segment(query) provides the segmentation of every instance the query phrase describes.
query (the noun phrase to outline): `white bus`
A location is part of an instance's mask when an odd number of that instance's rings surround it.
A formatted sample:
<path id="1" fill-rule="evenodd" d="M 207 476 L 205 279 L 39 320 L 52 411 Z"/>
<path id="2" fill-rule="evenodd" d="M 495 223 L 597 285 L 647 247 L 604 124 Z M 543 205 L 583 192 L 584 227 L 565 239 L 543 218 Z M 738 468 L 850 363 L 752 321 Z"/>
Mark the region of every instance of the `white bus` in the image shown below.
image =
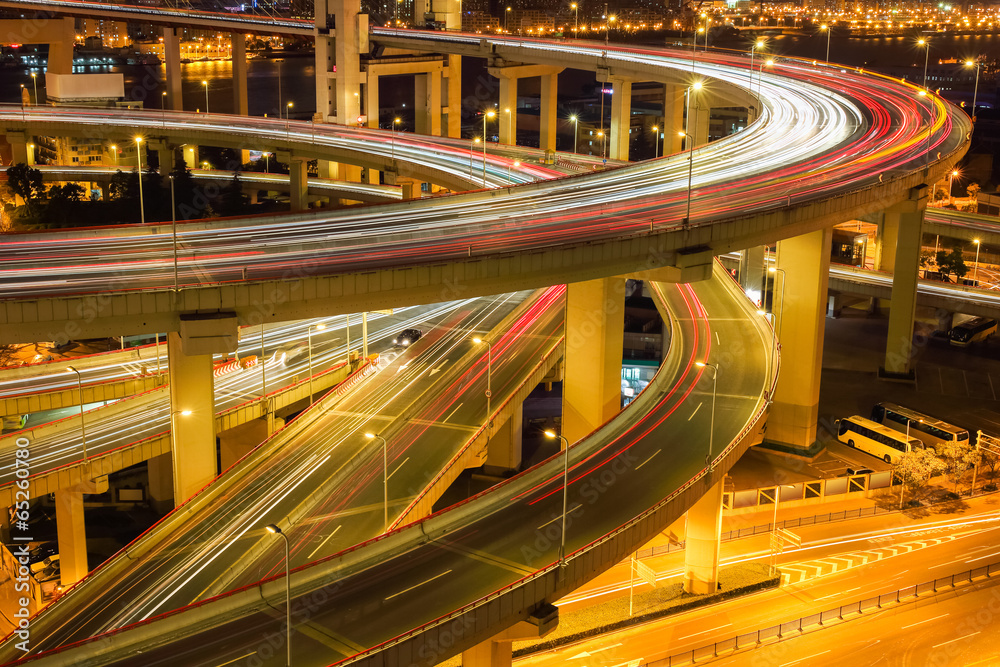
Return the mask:
<path id="1" fill-rule="evenodd" d="M 953 425 L 917 411 L 889 402 L 881 402 L 872 407 L 871 420 L 904 433 L 907 431 L 907 422 L 911 434 L 919 438 L 925 445 L 934 447 L 953 442 L 967 442 L 970 436 L 966 429 Z"/>
<path id="2" fill-rule="evenodd" d="M 909 438 L 895 430 L 872 421 L 860 416 L 853 416 L 839 420 L 838 439 L 850 446 L 882 459 L 888 463 L 895 463 L 902 454 L 924 446 L 920 440 L 914 437 Z"/>
<path id="3" fill-rule="evenodd" d="M 997 321 L 986 317 L 976 317 L 952 328 L 949 332 L 949 336 L 951 345 L 961 347 L 965 347 L 972 343 L 983 341 L 995 334 L 997 330 Z"/>

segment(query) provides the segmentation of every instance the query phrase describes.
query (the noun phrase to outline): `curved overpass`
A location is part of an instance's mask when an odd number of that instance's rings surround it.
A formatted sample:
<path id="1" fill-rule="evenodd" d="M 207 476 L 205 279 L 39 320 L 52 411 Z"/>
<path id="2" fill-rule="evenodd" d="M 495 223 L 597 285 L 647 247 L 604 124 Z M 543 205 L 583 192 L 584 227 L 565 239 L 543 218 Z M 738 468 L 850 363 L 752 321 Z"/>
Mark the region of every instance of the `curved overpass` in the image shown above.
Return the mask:
<path id="1" fill-rule="evenodd" d="M 170 226 L 148 226 L 140 231 L 105 230 L 92 239 L 75 234 L 47 235 L 45 242 L 3 243 L 6 264 L 0 272 L 0 337 L 53 338 L 53 332 L 72 324 L 82 336 L 104 331 L 177 330 L 180 312 L 211 309 L 235 312 L 243 320 L 262 303 L 272 303 L 267 315 L 272 321 L 436 301 L 459 285 L 465 297 L 667 267 L 706 266 L 706 256 L 809 232 L 910 198 L 912 189 L 945 173 L 966 150 L 970 125 L 966 116 L 942 100 L 890 79 L 784 60 L 761 83 L 763 114 L 747 130 L 694 151 L 692 220 L 684 225 L 688 169 L 687 154 L 522 186 L 329 213 L 229 221 L 210 235 L 181 234 L 183 291 L 169 292 Z M 263 119 L 243 119 L 251 129 L 242 132 L 220 116 L 115 112 L 96 118 L 35 109 L 1 114 L 4 126 L 43 133 L 80 132 L 82 127 L 178 134 L 209 143 L 242 142 L 260 136 L 307 158 L 333 159 L 351 154 L 368 167 L 405 174 L 408 167 L 394 155 L 401 138 L 385 132 Z M 692 66 L 689 54 L 618 48 L 606 52 L 593 46 L 489 40 L 458 35 L 410 33 L 430 49 L 500 55 L 514 61 L 548 63 L 572 56 L 578 68 L 621 68 L 647 79 L 672 80 L 691 71 L 733 87 L 747 86 L 742 58 L 703 57 Z M 445 178 L 468 183 L 468 151 L 457 149 L 455 140 L 407 137 L 413 145 L 406 159 Z M 510 161 L 494 157 L 487 161 L 494 185 L 504 181 Z M 129 264 L 115 260 L 128 254 Z"/>

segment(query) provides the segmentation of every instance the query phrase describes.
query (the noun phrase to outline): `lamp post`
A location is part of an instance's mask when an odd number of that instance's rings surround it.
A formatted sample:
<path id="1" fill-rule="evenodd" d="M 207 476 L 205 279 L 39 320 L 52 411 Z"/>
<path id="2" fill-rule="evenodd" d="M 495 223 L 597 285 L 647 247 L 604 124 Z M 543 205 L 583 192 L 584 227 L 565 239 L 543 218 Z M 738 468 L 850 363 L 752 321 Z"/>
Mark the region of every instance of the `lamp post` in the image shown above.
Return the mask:
<path id="1" fill-rule="evenodd" d="M 550 439 L 559 439 L 563 445 L 564 449 L 563 492 L 562 515 L 561 527 L 560 562 L 560 567 L 565 567 L 566 518 L 568 495 L 568 470 L 569 444 L 567 439 L 563 436 L 554 432 L 553 430 L 545 430 L 544 435 Z"/>
<path id="2" fill-rule="evenodd" d="M 958 170 L 953 170 L 949 176 L 949 204 L 953 204 L 953 182 L 955 177 L 959 174 Z"/>
<path id="3" fill-rule="evenodd" d="M 820 26 L 821 31 L 826 31 L 827 35 L 826 54 L 826 62 L 830 62 L 830 39 L 832 32 L 832 30 L 830 26 L 825 23 Z"/>
<path id="4" fill-rule="evenodd" d="M 711 21 L 711 17 L 706 17 L 705 32 L 705 53 L 708 49 L 709 31 L 709 26 Z"/>
<path id="5" fill-rule="evenodd" d="M 311 335 L 314 327 L 311 325 L 307 328 L 308 348 L 308 359 L 309 381 L 310 401 L 310 405 L 313 405 L 314 400 L 313 389 L 313 374 L 312 351 Z M 320 323 L 315 325 L 315 329 L 320 331 L 325 329 L 327 325 Z"/>
<path id="6" fill-rule="evenodd" d="M 397 117 L 393 119 L 391 127 L 391 158 L 394 159 L 394 139 L 395 129 L 397 125 L 402 121 Z"/>
<path id="7" fill-rule="evenodd" d="M 473 163 L 475 151 L 470 148 L 469 172 L 470 180 L 473 178 L 473 171 L 474 167 Z M 478 145 L 480 142 L 480 137 L 474 137 L 473 142 L 474 145 Z"/>
<path id="8" fill-rule="evenodd" d="M 276 524 L 268 524 L 265 529 L 270 533 L 279 535 L 284 540 L 285 556 L 286 596 L 286 638 L 287 660 L 287 667 L 291 667 L 292 663 L 291 654 L 291 634 L 292 630 L 291 615 L 290 571 L 290 544 L 288 538 Z"/>
<path id="9" fill-rule="evenodd" d="M 173 174 L 169 175 L 170 186 L 171 208 L 172 235 L 173 247 L 174 283 L 174 292 L 179 291 L 178 266 L 178 251 L 177 234 L 176 217 L 175 194 L 175 179 Z M 262 351 L 262 359 L 263 357 L 263 349 Z"/>
<path id="10" fill-rule="evenodd" d="M 752 75 L 754 55 L 756 49 L 761 49 L 764 45 L 764 40 L 757 40 L 754 44 L 751 49 L 751 57 L 749 73 L 749 85 L 750 91 L 752 94 Z"/>
<path id="11" fill-rule="evenodd" d="M 521 163 L 519 161 L 515 160 L 512 164 L 508 162 L 508 184 L 511 180 L 511 168 L 512 166 L 516 168 L 520 166 Z"/>
<path id="12" fill-rule="evenodd" d="M 294 101 L 290 101 L 286 103 L 285 111 L 286 127 L 287 129 L 287 122 L 290 118 L 290 112 L 294 105 Z"/>
<path id="13" fill-rule="evenodd" d="M 387 459 L 387 442 L 385 438 L 377 434 L 369 432 L 365 432 L 364 436 L 370 440 L 378 439 L 382 441 L 383 448 L 384 488 L 384 532 L 388 530 L 388 495 L 387 486 L 388 482 Z"/>
<path id="14" fill-rule="evenodd" d="M 137 136 L 135 140 L 137 151 L 137 162 L 139 186 L 139 193 L 140 205 L 141 221 L 144 225 L 145 220 L 144 209 L 144 204 L 142 182 L 141 148 L 142 138 Z"/>
<path id="15" fill-rule="evenodd" d="M 654 159 L 658 158 L 658 148 L 660 139 L 659 132 L 659 127 L 655 125 L 651 127 L 654 133 Z"/>
<path id="16" fill-rule="evenodd" d="M 509 33 L 508 25 L 508 21 L 510 13 L 513 7 L 507 6 L 505 10 L 505 14 L 504 29 L 505 33 Z"/>
<path id="17" fill-rule="evenodd" d="M 925 63 L 923 73 L 923 80 L 922 87 L 926 89 L 927 74 L 927 70 L 929 57 L 929 40 L 922 38 L 918 40 L 918 45 L 925 47 Z"/>
<path id="18" fill-rule="evenodd" d="M 574 125 L 574 148 L 573 152 L 576 153 L 578 149 L 578 116 L 574 115 L 569 118 Z"/>
<path id="19" fill-rule="evenodd" d="M 209 85 L 207 80 L 204 80 L 201 82 L 203 86 L 205 91 L 206 109 L 206 114 L 210 113 L 209 112 Z"/>
<path id="20" fill-rule="evenodd" d="M 571 3 L 571 7 L 574 12 L 574 33 L 578 33 L 578 4 L 574 2 L 575 3 Z"/>
<path id="21" fill-rule="evenodd" d="M 768 59 L 760 64 L 758 71 L 758 98 L 761 94 L 762 82 L 762 71 L 764 66 L 771 67 L 775 64 L 773 59 Z"/>
<path id="22" fill-rule="evenodd" d="M 981 245 L 980 239 L 977 238 L 973 241 L 976 246 L 976 255 L 974 267 L 974 274 L 973 278 L 974 282 L 977 282 L 978 270 L 979 253 Z"/>
<path id="23" fill-rule="evenodd" d="M 75 373 L 77 375 L 78 383 L 78 398 L 80 405 L 79 411 L 81 422 L 81 435 L 84 458 L 84 463 L 86 463 L 88 458 L 87 450 L 86 435 L 84 419 L 84 405 L 82 387 L 82 375 L 74 366 L 67 366 L 66 371 Z"/>
<path id="24" fill-rule="evenodd" d="M 486 143 L 486 124 L 487 118 L 493 118 L 497 114 L 492 110 L 483 112 L 483 183 L 483 187 L 486 188 L 486 170 L 487 166 Z"/>
<path id="25" fill-rule="evenodd" d="M 487 389 L 485 393 L 487 401 L 487 423 L 489 427 L 492 423 L 491 398 L 492 394 L 491 387 L 492 346 L 491 341 L 476 337 L 473 338 L 473 342 L 478 345 L 486 343 L 488 347 L 487 381 Z"/>
<path id="26" fill-rule="evenodd" d="M 38 106 L 37 83 L 37 73 L 33 72 L 32 71 L 31 76 L 33 84 L 34 98 L 34 104 Z"/>
<path id="27" fill-rule="evenodd" d="M 282 64 L 284 61 L 284 59 L 276 59 L 278 75 L 278 104 L 279 116 L 280 118 L 281 109 L 283 108 L 282 91 Z"/>
<path id="28" fill-rule="evenodd" d="M 976 69 L 976 73 L 974 89 L 974 95 L 972 105 L 972 118 L 975 119 L 977 97 L 978 91 L 978 84 L 980 69 L 980 60 L 978 55 L 974 61 L 966 61 L 964 66 L 971 66 L 975 65 Z"/>
<path id="29" fill-rule="evenodd" d="M 709 475 L 714 471 L 714 464 L 712 459 L 714 440 L 714 435 L 715 413 L 717 393 L 717 380 L 718 366 L 699 361 L 695 365 L 704 368 L 711 368 L 713 372 L 713 390 L 712 407 L 710 420 L 710 433 L 709 450 L 706 459 L 707 466 Z"/>
<path id="30" fill-rule="evenodd" d="M 512 136 L 512 120 L 513 116 L 510 108 L 505 108 L 504 111 L 507 115 L 508 125 L 508 137 L 511 145 L 516 145 L 516 137 Z M 485 128 L 484 130 L 484 138 L 485 136 Z"/>
<path id="31" fill-rule="evenodd" d="M 116 168 L 118 165 L 118 150 L 117 145 L 113 144 L 110 147 L 113 155 L 114 161 Z"/>

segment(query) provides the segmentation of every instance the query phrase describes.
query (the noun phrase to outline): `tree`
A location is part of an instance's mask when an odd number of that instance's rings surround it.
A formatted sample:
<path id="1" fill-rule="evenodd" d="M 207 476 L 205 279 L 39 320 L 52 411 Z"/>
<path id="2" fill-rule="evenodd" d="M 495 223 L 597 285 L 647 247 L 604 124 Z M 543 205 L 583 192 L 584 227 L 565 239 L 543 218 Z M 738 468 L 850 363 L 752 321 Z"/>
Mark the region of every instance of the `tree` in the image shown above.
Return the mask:
<path id="1" fill-rule="evenodd" d="M 131 172 L 126 173 L 119 169 L 112 175 L 108 190 L 108 199 L 112 201 L 120 201 L 134 199 L 138 200 L 139 194 L 139 183 L 138 172 L 134 168 Z"/>
<path id="2" fill-rule="evenodd" d="M 981 190 L 981 186 L 976 183 L 971 183 L 966 189 L 969 198 L 973 201 L 977 199 L 978 194 Z"/>
<path id="3" fill-rule="evenodd" d="M 959 281 L 968 273 L 968 268 L 964 260 L 963 249 L 956 247 L 950 253 L 944 250 L 937 251 L 936 262 L 942 274 L 947 275 L 954 274 Z"/>
<path id="4" fill-rule="evenodd" d="M 200 217 L 200 211 L 195 205 L 196 185 L 190 171 L 183 157 L 178 157 L 169 175 L 173 178 L 174 188 L 174 202 L 178 219 L 192 219 Z"/>
<path id="5" fill-rule="evenodd" d="M 47 194 L 49 199 L 57 201 L 79 202 L 83 200 L 85 189 L 77 183 L 68 183 L 62 186 L 57 185 L 50 187 Z"/>
<path id="6" fill-rule="evenodd" d="M 958 483 L 964 473 L 976 465 L 980 455 L 979 451 L 972 447 L 969 441 L 953 441 L 940 446 L 938 452 L 946 467 L 946 471 L 955 484 L 955 492 L 958 493 Z"/>
<path id="7" fill-rule="evenodd" d="M 946 471 L 946 466 L 934 453 L 932 449 L 915 449 L 900 456 L 893 466 L 893 473 L 902 480 L 903 487 L 910 492 L 911 501 L 918 490 L 924 486 L 933 477 Z"/>
<path id="8" fill-rule="evenodd" d="M 219 203 L 221 212 L 223 216 L 233 216 L 242 213 L 249 202 L 249 198 L 244 194 L 242 183 L 239 177 L 239 170 L 235 171 L 231 182 L 222 190 Z"/>
<path id="9" fill-rule="evenodd" d="M 1000 455 L 997 451 L 990 449 L 980 448 L 980 465 L 984 468 L 984 472 L 991 485 L 995 486 L 995 482 L 1000 464 Z"/>
<path id="10" fill-rule="evenodd" d="M 7 169 L 7 187 L 13 195 L 21 197 L 25 204 L 42 195 L 44 190 L 41 171 L 30 167 L 24 163 L 19 163 Z"/>

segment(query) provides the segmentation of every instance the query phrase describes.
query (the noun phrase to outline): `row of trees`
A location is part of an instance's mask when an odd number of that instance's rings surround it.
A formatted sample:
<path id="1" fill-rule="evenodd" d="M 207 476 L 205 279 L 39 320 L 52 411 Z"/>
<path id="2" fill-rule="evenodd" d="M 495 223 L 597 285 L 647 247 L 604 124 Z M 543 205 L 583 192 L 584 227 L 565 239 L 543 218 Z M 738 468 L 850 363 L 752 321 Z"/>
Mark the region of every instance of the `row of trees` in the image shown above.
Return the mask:
<path id="1" fill-rule="evenodd" d="M 972 446 L 969 441 L 962 441 L 945 444 L 936 448 L 916 449 L 899 457 L 893 468 L 895 475 L 900 479 L 912 502 L 920 491 L 934 477 L 945 475 L 953 482 L 953 492 L 957 494 L 959 490 L 959 483 L 968 472 L 979 465 L 984 477 L 994 484 L 1000 465 L 1000 457 L 993 451 L 986 449 L 978 449 Z"/>

